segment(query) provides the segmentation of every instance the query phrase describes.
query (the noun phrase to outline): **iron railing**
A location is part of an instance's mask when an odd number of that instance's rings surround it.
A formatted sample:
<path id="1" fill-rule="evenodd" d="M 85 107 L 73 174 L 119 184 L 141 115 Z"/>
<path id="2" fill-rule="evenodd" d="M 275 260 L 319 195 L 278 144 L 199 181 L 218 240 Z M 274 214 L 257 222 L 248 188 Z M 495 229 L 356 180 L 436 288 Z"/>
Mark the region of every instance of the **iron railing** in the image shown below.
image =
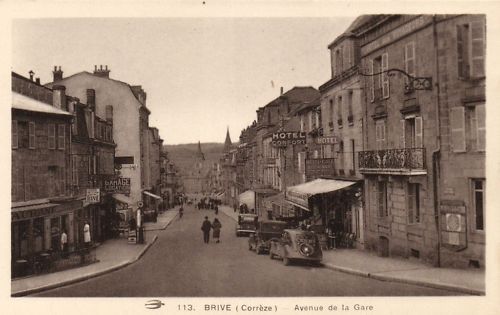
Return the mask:
<path id="1" fill-rule="evenodd" d="M 405 148 L 403 149 L 394 149 L 370 151 L 362 151 L 358 153 L 359 167 L 361 169 L 391 169 L 414 170 L 422 170 L 426 169 L 425 160 L 425 148 Z"/>

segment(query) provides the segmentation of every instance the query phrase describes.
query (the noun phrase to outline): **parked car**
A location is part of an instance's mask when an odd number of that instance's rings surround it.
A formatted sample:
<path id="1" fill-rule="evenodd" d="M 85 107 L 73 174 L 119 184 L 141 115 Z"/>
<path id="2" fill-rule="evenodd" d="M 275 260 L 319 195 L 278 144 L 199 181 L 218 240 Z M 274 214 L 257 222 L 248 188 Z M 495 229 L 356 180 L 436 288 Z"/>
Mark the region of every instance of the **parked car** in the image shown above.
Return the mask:
<path id="1" fill-rule="evenodd" d="M 238 237 L 242 235 L 248 235 L 251 233 L 255 233 L 258 220 L 258 216 L 254 214 L 239 214 L 238 216 L 238 220 L 236 228 L 236 236 Z"/>
<path id="2" fill-rule="evenodd" d="M 307 261 L 319 265 L 322 259 L 322 252 L 317 235 L 313 232 L 296 229 L 285 229 L 280 238 L 274 238 L 270 240 L 269 256 L 272 260 L 276 256 L 282 259 L 284 265 L 289 265 L 291 261 Z"/>
<path id="3" fill-rule="evenodd" d="M 286 227 L 287 223 L 282 221 L 269 220 L 267 221 L 258 222 L 256 232 L 250 235 L 248 242 L 249 250 L 255 250 L 256 253 L 259 254 L 269 251 L 270 244 L 269 240 L 273 238 L 279 238 L 283 232 Z"/>

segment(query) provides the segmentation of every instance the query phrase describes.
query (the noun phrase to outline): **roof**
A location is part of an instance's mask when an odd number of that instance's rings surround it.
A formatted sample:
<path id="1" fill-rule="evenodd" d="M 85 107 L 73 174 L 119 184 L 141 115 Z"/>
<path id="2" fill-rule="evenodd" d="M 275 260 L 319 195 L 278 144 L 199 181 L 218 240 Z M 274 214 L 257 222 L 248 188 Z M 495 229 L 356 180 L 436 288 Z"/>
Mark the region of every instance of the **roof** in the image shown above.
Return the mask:
<path id="1" fill-rule="evenodd" d="M 334 45 L 346 37 L 354 36 L 357 30 L 362 26 L 373 20 L 375 20 L 381 16 L 379 15 L 362 15 L 357 17 L 343 33 L 337 37 L 336 37 L 334 41 L 328 45 L 329 50 L 333 45 Z"/>
<path id="2" fill-rule="evenodd" d="M 51 86 L 57 85 L 60 81 L 64 81 L 70 78 L 83 74 L 91 75 L 91 76 L 105 80 L 110 80 L 121 84 L 127 86 L 134 97 L 139 103 L 143 109 L 147 111 L 149 113 L 151 113 L 149 109 L 141 102 L 134 91 L 133 87 L 129 84 L 125 82 L 107 77 L 104 77 L 96 75 L 87 71 L 81 71 L 68 76 L 63 78 L 62 80 L 53 82 L 46 83 L 44 86 L 51 88 L 53 87 Z"/>
<path id="3" fill-rule="evenodd" d="M 20 94 L 12 91 L 12 108 L 21 110 L 51 114 L 58 115 L 73 116 L 68 112 L 60 109 L 45 103 L 26 96 Z"/>

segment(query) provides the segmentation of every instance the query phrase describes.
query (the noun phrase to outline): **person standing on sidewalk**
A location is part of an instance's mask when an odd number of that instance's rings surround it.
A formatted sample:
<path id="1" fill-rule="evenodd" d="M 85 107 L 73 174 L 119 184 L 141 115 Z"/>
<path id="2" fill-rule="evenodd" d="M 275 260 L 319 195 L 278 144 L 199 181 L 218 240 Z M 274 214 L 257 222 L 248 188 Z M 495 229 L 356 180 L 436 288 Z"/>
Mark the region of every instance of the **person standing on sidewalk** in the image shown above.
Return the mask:
<path id="1" fill-rule="evenodd" d="M 86 249 L 88 249 L 90 248 L 91 240 L 90 226 L 88 222 L 89 221 L 86 221 L 83 229 L 84 235 L 84 244 Z"/>
<path id="2" fill-rule="evenodd" d="M 210 231 L 212 227 L 212 225 L 208 219 L 208 218 L 206 215 L 202 225 L 201 228 L 201 229 L 203 232 L 203 234 L 204 241 L 207 245 L 209 243 Z"/>
<path id="3" fill-rule="evenodd" d="M 62 255 L 65 259 L 67 256 L 67 235 L 65 230 L 63 230 L 61 236 L 61 247 Z"/>
<path id="4" fill-rule="evenodd" d="M 222 226 L 220 222 L 217 218 L 215 218 L 212 224 L 213 232 L 213 237 L 217 244 L 218 243 L 220 242 L 220 231 Z"/>

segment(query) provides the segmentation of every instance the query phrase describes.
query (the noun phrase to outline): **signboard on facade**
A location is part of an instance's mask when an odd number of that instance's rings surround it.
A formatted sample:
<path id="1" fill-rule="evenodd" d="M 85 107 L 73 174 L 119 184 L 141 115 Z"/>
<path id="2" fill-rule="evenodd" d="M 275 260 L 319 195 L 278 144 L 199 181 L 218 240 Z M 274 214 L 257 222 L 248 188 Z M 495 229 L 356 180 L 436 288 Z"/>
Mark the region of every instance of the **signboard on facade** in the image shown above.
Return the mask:
<path id="1" fill-rule="evenodd" d="M 114 193 L 129 194 L 130 192 L 131 179 L 130 178 L 120 177 L 113 177 L 109 178 L 104 178 L 102 184 L 102 188 L 104 192 L 109 193 Z"/>
<path id="2" fill-rule="evenodd" d="M 86 203 L 91 204 L 99 203 L 100 201 L 100 189 L 98 188 L 94 188 L 96 189 L 87 189 L 86 192 Z"/>
<path id="3" fill-rule="evenodd" d="M 272 139 L 271 143 L 273 146 L 280 147 L 285 147 L 289 145 L 305 145 L 306 143 L 306 134 L 305 132 L 295 131 L 285 131 L 281 132 L 277 132 L 272 134 Z"/>
<path id="4" fill-rule="evenodd" d="M 317 137 L 316 139 L 316 143 L 320 145 L 331 145 L 339 143 L 337 137 L 333 136 L 324 136 L 322 137 Z"/>
<path id="5" fill-rule="evenodd" d="M 334 159 L 332 158 L 323 158 L 319 159 L 305 159 L 305 171 L 306 177 L 310 179 L 314 179 L 322 177 L 331 177 L 335 176 Z"/>

